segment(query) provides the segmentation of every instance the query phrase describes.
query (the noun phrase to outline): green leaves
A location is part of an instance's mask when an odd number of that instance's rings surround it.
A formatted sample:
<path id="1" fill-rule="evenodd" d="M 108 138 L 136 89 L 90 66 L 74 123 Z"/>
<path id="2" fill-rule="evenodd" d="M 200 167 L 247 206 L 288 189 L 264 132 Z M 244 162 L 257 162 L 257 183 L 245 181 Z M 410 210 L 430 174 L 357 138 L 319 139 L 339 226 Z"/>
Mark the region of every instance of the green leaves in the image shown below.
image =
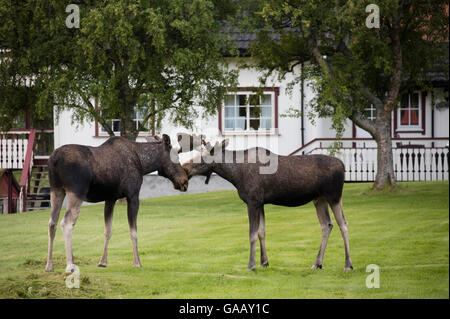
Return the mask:
<path id="1" fill-rule="evenodd" d="M 221 33 L 219 17 L 225 17 L 232 12 L 227 2 L 217 5 L 221 1 L 197 0 L 145 1 L 137 0 L 86 1 L 80 4 L 80 28 L 68 29 L 65 25 L 65 6 L 28 0 L 22 8 L 2 6 L 1 17 L 21 16 L 8 26 L 0 26 L 5 31 L 0 37 L 0 47 L 11 48 L 11 63 L 5 64 L 0 77 L 7 79 L 19 75 L 24 78 L 31 77 L 39 84 L 35 104 L 42 106 L 46 103 L 49 110 L 56 104 L 58 110 L 73 109 L 76 122 L 96 118 L 99 122 L 116 117 L 124 121 L 132 121 L 129 114 L 138 109 L 155 118 L 157 122 L 166 115 L 183 125 L 190 126 L 198 114 L 192 111 L 194 102 L 205 107 L 207 112 L 214 112 L 226 88 L 234 83 L 236 75 L 228 70 L 220 60 L 224 52 L 230 52 L 229 43 Z M 121 125 L 131 130 L 121 132 L 133 140 L 138 133 L 134 125 Z M 99 98 L 99 110 L 94 109 L 93 97 Z M 155 108 L 150 107 L 154 102 Z"/>
<path id="2" fill-rule="evenodd" d="M 442 42 L 448 41 L 448 15 L 445 1 L 430 2 L 386 0 L 376 2 L 380 10 L 380 28 L 369 28 L 364 24 L 368 15 L 364 10 L 371 1 L 363 0 L 333 1 L 313 1 L 309 0 L 289 1 L 270 0 L 260 1 L 245 0 L 241 2 L 246 22 L 242 23 L 248 32 L 254 32 L 259 35 L 253 46 L 252 52 L 260 71 L 264 72 L 262 83 L 274 70 L 283 76 L 287 73 L 294 73 L 294 84 L 301 80 L 294 67 L 301 63 L 311 64 L 311 68 L 304 73 L 310 79 L 318 95 L 310 106 L 317 116 L 332 116 L 334 127 L 339 131 L 343 129 L 343 121 L 372 103 L 382 108 L 386 98 L 386 93 L 396 87 L 394 75 L 401 71 L 402 79 L 400 93 L 408 90 L 415 86 L 425 85 L 429 71 L 437 69 L 448 74 L 448 51 L 443 50 Z M 397 48 L 393 40 L 395 31 L 399 33 L 401 47 Z M 400 71 L 396 60 L 400 50 L 402 66 Z"/>
<path id="3" fill-rule="evenodd" d="M 310 111 L 307 115 L 312 122 L 315 117 L 330 117 L 337 138 L 342 137 L 347 119 L 351 119 L 357 125 L 371 134 L 378 143 L 378 152 L 391 155 L 391 113 L 397 107 L 399 98 L 403 93 L 413 89 L 429 87 L 432 71 L 448 80 L 448 1 L 421 1 L 383 0 L 375 2 L 379 9 L 379 28 L 369 28 L 366 24 L 366 6 L 373 2 L 369 0 L 298 0 L 294 1 L 268 0 L 241 0 L 241 7 L 244 20 L 241 24 L 245 31 L 258 34 L 258 38 L 253 45 L 252 53 L 258 70 L 263 74 L 259 82 L 263 83 L 276 71 L 283 79 L 287 73 L 292 73 L 293 79 L 286 87 L 291 88 L 306 77 L 316 95 L 305 108 Z M 392 183 L 393 169 L 392 156 L 379 156 L 377 180 L 376 184 Z M 369 121 L 364 114 L 364 109 L 371 105 L 376 109 L 376 119 Z M 300 64 L 307 66 L 301 75 L 296 67 Z M 296 113 L 290 111 L 289 116 Z"/>

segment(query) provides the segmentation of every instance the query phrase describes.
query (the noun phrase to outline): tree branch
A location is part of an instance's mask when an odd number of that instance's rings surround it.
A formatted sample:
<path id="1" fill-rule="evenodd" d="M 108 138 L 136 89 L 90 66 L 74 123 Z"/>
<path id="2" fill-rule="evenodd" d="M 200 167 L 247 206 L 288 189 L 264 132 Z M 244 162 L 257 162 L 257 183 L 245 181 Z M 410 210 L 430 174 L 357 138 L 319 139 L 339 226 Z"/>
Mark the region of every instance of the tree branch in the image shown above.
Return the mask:
<path id="1" fill-rule="evenodd" d="M 362 115 L 359 111 L 355 110 L 350 117 L 351 120 L 357 125 L 368 132 L 373 136 L 371 137 L 375 137 L 376 129 L 376 127 L 374 123 Z"/>
<path id="2" fill-rule="evenodd" d="M 138 122 L 138 131 L 144 131 L 146 130 L 145 126 L 149 120 L 151 118 L 155 116 L 157 112 L 156 113 L 155 103 L 154 99 L 152 99 L 151 104 L 152 111 L 148 113 L 145 117 L 142 122 Z"/>
<path id="3" fill-rule="evenodd" d="M 100 113 L 90 101 L 83 93 L 78 90 L 77 91 L 78 95 L 82 98 L 83 102 L 87 105 L 89 109 L 88 110 L 98 123 L 100 123 L 110 136 L 115 136 L 115 134 L 111 127 L 103 117 L 101 117 Z"/>
<path id="4" fill-rule="evenodd" d="M 395 26 L 392 30 L 393 49 L 394 59 L 394 71 L 391 77 L 391 83 L 387 98 L 384 104 L 384 110 L 385 114 L 389 113 L 395 108 L 396 102 L 400 89 L 402 81 L 401 77 L 402 75 L 402 50 L 400 40 L 399 27 Z"/>
<path id="5" fill-rule="evenodd" d="M 351 120 L 360 127 L 369 132 L 373 137 L 376 130 L 375 124 L 360 113 L 356 107 L 352 107 L 353 111 L 350 117 Z M 328 76 L 333 77 L 333 72 L 331 68 L 323 57 L 320 51 L 316 45 L 312 48 L 312 53 L 315 61 L 319 66 L 322 70 L 322 72 L 326 73 Z M 358 85 L 362 93 L 366 99 L 376 107 L 379 107 L 383 105 L 382 101 L 369 90 L 363 83 L 359 82 Z M 343 42 L 339 47 L 339 50 L 344 54 L 351 57 L 351 52 Z"/>
<path id="6" fill-rule="evenodd" d="M 153 111 L 149 112 L 141 122 L 138 122 L 138 130 L 141 131 L 146 131 L 146 128 L 144 127 L 149 120 L 153 117 L 162 112 L 176 107 L 173 102 L 172 106 L 167 107 L 159 109 L 156 109 L 156 104 L 154 100 L 152 100 L 152 102 L 153 108 L 152 106 Z"/>

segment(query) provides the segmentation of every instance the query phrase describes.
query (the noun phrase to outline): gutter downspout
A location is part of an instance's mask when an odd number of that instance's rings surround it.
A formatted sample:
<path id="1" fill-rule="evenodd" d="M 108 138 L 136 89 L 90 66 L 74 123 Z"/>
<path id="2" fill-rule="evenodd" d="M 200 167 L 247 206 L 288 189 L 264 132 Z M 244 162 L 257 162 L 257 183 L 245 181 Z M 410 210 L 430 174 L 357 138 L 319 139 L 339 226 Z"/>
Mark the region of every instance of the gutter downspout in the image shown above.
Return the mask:
<path id="1" fill-rule="evenodd" d="M 434 101 L 434 93 L 432 89 L 431 94 L 431 130 L 431 138 L 434 140 L 435 136 L 435 118 Z M 434 141 L 432 143 L 432 147 L 434 147 Z"/>
<path id="2" fill-rule="evenodd" d="M 304 65 L 305 64 L 301 63 L 301 145 L 303 148 L 304 144 L 304 102 Z"/>

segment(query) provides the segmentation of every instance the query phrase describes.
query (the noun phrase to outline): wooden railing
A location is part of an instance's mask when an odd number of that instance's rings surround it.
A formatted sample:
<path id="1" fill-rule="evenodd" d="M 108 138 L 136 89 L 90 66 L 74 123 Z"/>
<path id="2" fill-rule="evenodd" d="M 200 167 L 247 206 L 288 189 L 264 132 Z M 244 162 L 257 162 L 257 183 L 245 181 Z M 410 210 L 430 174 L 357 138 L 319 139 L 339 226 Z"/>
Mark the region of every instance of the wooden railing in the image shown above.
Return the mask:
<path id="1" fill-rule="evenodd" d="M 394 168 L 397 180 L 402 181 L 417 181 L 440 180 L 449 180 L 449 147 L 425 147 L 423 148 L 393 148 Z"/>
<path id="2" fill-rule="evenodd" d="M 31 192 L 30 183 L 34 164 L 39 165 L 46 165 L 48 156 L 53 150 L 53 129 L 13 129 L 7 132 L 0 132 L 0 169 L 17 170 L 22 170 L 19 184 L 20 188 L 20 194 L 16 206 L 18 211 L 26 211 L 28 194 Z"/>
<path id="3" fill-rule="evenodd" d="M 29 131 L 21 131 L 19 132 L 10 132 L 0 133 L 0 168 L 5 169 L 22 169 L 25 161 L 25 157 L 28 146 L 28 139 Z"/>
<path id="4" fill-rule="evenodd" d="M 16 130 L 18 129 L 0 133 L 0 169 L 22 170 L 19 183 L 20 191 L 17 208 L 20 211 L 26 211 L 26 206 L 27 195 L 29 191 L 31 175 L 33 165 L 34 151 L 34 147 L 37 129 L 23 130 Z"/>
<path id="5" fill-rule="evenodd" d="M 20 185 L 20 208 L 22 212 L 26 211 L 26 205 L 27 195 L 29 191 L 30 187 L 30 182 L 33 164 L 34 146 L 35 139 L 36 133 L 36 129 L 31 129 L 28 139 L 27 148 L 26 154 L 19 185 Z"/>
<path id="6" fill-rule="evenodd" d="M 437 138 L 433 139 L 421 138 L 417 138 L 403 139 L 397 138 L 393 140 L 393 151 L 394 171 L 397 181 L 416 181 L 449 180 L 449 155 L 448 138 Z M 345 176 L 345 181 L 374 181 L 376 176 L 377 168 L 377 152 L 376 143 L 370 139 L 355 139 L 347 138 L 339 140 L 326 138 L 328 139 L 315 139 L 290 155 L 311 154 L 332 154 L 342 160 L 345 166 L 346 171 Z"/>

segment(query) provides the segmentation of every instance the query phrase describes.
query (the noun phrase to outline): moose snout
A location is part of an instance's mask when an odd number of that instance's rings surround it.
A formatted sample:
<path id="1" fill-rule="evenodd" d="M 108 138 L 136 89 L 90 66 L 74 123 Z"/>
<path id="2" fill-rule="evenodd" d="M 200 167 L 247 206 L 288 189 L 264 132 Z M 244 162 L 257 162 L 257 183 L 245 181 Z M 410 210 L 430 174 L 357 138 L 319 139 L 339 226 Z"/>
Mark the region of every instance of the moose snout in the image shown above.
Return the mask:
<path id="1" fill-rule="evenodd" d="M 187 191 L 188 187 L 188 180 L 187 178 L 183 178 L 185 179 L 180 180 L 176 183 L 175 188 L 183 192 Z"/>

